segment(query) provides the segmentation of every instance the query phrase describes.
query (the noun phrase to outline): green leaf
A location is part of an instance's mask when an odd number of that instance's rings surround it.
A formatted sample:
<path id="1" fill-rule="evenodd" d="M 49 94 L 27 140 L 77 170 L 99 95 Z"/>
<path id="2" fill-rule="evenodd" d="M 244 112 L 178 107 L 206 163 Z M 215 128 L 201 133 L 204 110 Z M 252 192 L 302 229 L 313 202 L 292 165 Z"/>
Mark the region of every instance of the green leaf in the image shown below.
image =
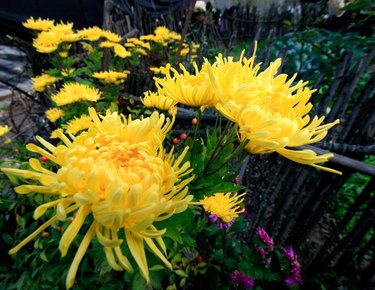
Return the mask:
<path id="1" fill-rule="evenodd" d="M 155 265 L 149 268 L 150 271 L 154 271 L 165 270 L 166 268 L 162 265 Z"/>
<path id="2" fill-rule="evenodd" d="M 49 261 L 45 253 L 45 251 L 42 251 L 39 256 L 40 256 L 40 259 L 46 262 L 50 262 Z"/>
<path id="3" fill-rule="evenodd" d="M 179 269 L 174 271 L 178 276 L 187 278 L 188 276 L 185 272 Z"/>

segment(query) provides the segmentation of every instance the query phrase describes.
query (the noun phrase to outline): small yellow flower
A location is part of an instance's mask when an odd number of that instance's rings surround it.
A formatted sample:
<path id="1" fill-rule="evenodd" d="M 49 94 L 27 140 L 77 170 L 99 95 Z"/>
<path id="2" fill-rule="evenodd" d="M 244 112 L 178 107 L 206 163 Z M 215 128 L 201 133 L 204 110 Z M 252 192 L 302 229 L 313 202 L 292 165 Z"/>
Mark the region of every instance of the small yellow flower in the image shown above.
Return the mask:
<path id="1" fill-rule="evenodd" d="M 51 96 L 51 99 L 55 102 L 57 106 L 62 106 L 80 101 L 85 101 L 96 102 L 100 98 L 101 94 L 98 90 L 87 86 L 83 84 L 75 83 L 66 83 L 63 87 L 59 92 Z"/>
<path id="2" fill-rule="evenodd" d="M 117 34 L 107 30 L 103 30 L 105 31 L 102 31 L 102 36 L 106 38 L 108 41 L 117 43 L 121 41 L 121 37 Z"/>
<path id="3" fill-rule="evenodd" d="M 93 75 L 93 77 L 103 80 L 108 83 L 113 84 L 117 84 L 124 80 L 130 72 L 128 71 L 119 72 L 113 71 L 103 71 L 101 72 L 95 72 Z"/>
<path id="4" fill-rule="evenodd" d="M 61 71 L 61 75 L 65 77 L 69 76 L 76 70 L 73 68 L 68 69 L 70 70 L 63 70 Z"/>
<path id="5" fill-rule="evenodd" d="M 227 223 L 231 222 L 233 219 L 238 217 L 238 214 L 244 212 L 244 209 L 239 204 L 243 202 L 244 198 L 240 198 L 246 194 L 245 193 L 238 195 L 238 192 L 232 195 L 229 191 L 228 193 L 216 193 L 212 196 L 208 197 L 204 197 L 201 201 L 206 212 L 207 212 L 218 217 L 222 222 Z"/>
<path id="6" fill-rule="evenodd" d="M 116 43 L 109 41 L 102 41 L 99 46 L 103 48 L 113 48 L 116 44 Z"/>
<path id="7" fill-rule="evenodd" d="M 114 50 L 115 55 L 119 56 L 119 57 L 123 58 L 131 56 L 131 53 L 125 49 L 125 47 L 120 44 L 114 44 L 113 48 Z"/>
<path id="8" fill-rule="evenodd" d="M 83 42 L 81 42 L 81 44 L 84 50 L 85 49 L 88 53 L 92 53 L 94 51 L 93 46 L 87 43 Z"/>
<path id="9" fill-rule="evenodd" d="M 4 125 L 0 125 L 0 137 L 2 137 L 12 129 L 8 126 L 6 125 L 2 126 Z"/>
<path id="10" fill-rule="evenodd" d="M 86 115 L 82 115 L 81 117 L 77 118 L 75 118 L 67 123 L 66 125 L 62 125 L 62 127 L 66 129 L 67 132 L 72 134 L 74 135 L 81 131 L 85 130 L 91 127 L 92 125 L 92 121 L 91 117 Z"/>
<path id="11" fill-rule="evenodd" d="M 73 23 L 67 23 L 65 24 L 61 22 L 61 23 L 54 26 L 50 28 L 49 32 L 55 33 L 59 36 L 60 42 L 74 42 L 80 39 L 81 38 L 79 34 L 75 33 L 73 30 Z"/>
<path id="12" fill-rule="evenodd" d="M 100 39 L 103 35 L 103 30 L 100 28 L 96 26 L 88 28 L 87 28 L 80 30 L 77 31 L 78 36 L 79 35 L 84 39 L 86 39 L 90 41 L 96 41 Z"/>
<path id="13" fill-rule="evenodd" d="M 37 30 L 46 31 L 50 29 L 50 28 L 54 26 L 54 20 L 44 19 L 40 19 L 42 18 L 35 19 L 32 17 L 31 17 L 25 22 L 23 22 L 23 26 L 30 29 Z"/>
<path id="14" fill-rule="evenodd" d="M 144 98 L 141 98 L 142 103 L 147 107 L 154 108 L 159 108 L 157 109 L 168 111 L 171 115 L 175 115 L 177 112 L 177 102 L 172 99 L 161 94 L 156 93 L 149 91 L 148 91 L 144 93 Z"/>
<path id="15" fill-rule="evenodd" d="M 58 129 L 56 133 L 64 144 L 56 146 L 37 136 L 37 139 L 46 149 L 33 144 L 28 144 L 27 149 L 45 156 L 59 167 L 55 172 L 43 167 L 36 157 L 28 160 L 32 170 L 5 168 L 0 169 L 6 173 L 37 181 L 41 185 L 33 184 L 21 185 L 15 188 L 17 194 L 25 194 L 34 192 L 56 196 L 55 200 L 41 205 L 34 211 L 34 218 L 39 219 L 49 208 L 54 208 L 54 215 L 34 232 L 8 252 L 13 255 L 25 245 L 58 220 L 66 221 L 69 214 L 78 213 L 61 237 L 59 247 L 61 253 L 64 257 L 79 231 L 84 231 L 85 235 L 76 253 L 66 278 L 66 288 L 72 287 L 80 263 L 94 237 L 102 244 L 109 265 L 114 269 L 119 271 L 124 269 L 133 273 L 133 268 L 127 257 L 123 254 L 122 245 L 127 243 L 127 248 L 137 264 L 143 277 L 149 282 L 149 272 L 145 249 L 145 245 L 171 270 L 172 266 L 166 257 L 166 247 L 162 238 L 167 229 L 157 229 L 153 222 L 169 219 L 172 215 L 185 211 L 194 196 L 188 195 L 188 186 L 193 177 L 182 179 L 192 171 L 189 162 L 182 163 L 188 149 L 186 149 L 176 158 L 172 152 L 167 154 L 161 143 L 165 138 L 172 126 L 172 122 L 156 112 L 149 117 L 141 120 L 128 119 L 115 113 L 108 113 L 100 118 L 94 109 L 89 109 L 92 124 L 88 131 L 76 136 L 70 134 L 71 140 Z M 84 221 L 91 221 L 91 225 L 87 228 Z"/>
<path id="16" fill-rule="evenodd" d="M 51 53 L 57 50 L 59 45 L 61 42 L 60 36 L 54 32 L 48 31 L 43 31 L 38 34 L 38 36 L 33 41 L 33 45 L 39 53 Z"/>
<path id="17" fill-rule="evenodd" d="M 62 109 L 56 108 L 51 108 L 46 111 L 45 114 L 48 120 L 53 123 L 57 121 L 60 118 L 64 116 L 64 111 Z"/>
<path id="18" fill-rule="evenodd" d="M 170 32 L 170 31 L 167 27 L 163 26 L 161 26 L 157 27 L 154 31 L 155 36 L 156 35 L 160 35 L 164 36 L 169 34 Z"/>
<path id="19" fill-rule="evenodd" d="M 47 86 L 55 83 L 55 82 L 59 79 L 55 77 L 47 74 L 42 74 L 42 75 L 32 78 L 33 82 L 32 87 L 35 91 L 42 92 L 44 92 L 46 87 Z"/>

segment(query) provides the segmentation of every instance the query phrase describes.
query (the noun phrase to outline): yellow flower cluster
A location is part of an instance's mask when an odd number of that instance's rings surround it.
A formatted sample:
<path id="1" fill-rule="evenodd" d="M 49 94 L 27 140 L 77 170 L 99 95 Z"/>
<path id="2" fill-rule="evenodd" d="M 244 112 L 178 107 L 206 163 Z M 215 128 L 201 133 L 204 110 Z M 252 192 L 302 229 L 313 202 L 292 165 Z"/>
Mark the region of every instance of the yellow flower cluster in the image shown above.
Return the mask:
<path id="1" fill-rule="evenodd" d="M 95 72 L 93 75 L 95 78 L 103 80 L 108 83 L 111 84 L 118 84 L 124 80 L 130 72 L 128 71 L 119 72 L 113 71 L 103 71 L 101 72 Z"/>
<path id="2" fill-rule="evenodd" d="M 64 111 L 62 109 L 56 108 L 51 108 L 46 111 L 45 114 L 48 120 L 53 123 L 57 121 L 60 118 L 64 116 Z"/>
<path id="3" fill-rule="evenodd" d="M 188 192 L 187 186 L 193 177 L 182 179 L 192 171 L 189 162 L 182 163 L 188 148 L 175 158 L 172 150 L 169 154 L 162 148 L 162 143 L 172 126 L 172 122 L 156 112 L 147 118 L 134 120 L 109 112 L 100 118 L 94 109 L 90 109 L 91 126 L 84 132 L 77 136 L 70 134 L 71 140 L 58 129 L 55 133 L 62 141 L 63 145 L 55 146 L 40 137 L 36 138 L 46 149 L 33 144 L 28 144 L 27 149 L 45 156 L 60 168 L 55 172 L 45 169 L 36 157 L 29 160 L 30 170 L 7 168 L 2 168 L 3 172 L 39 182 L 15 187 L 16 193 L 23 194 L 34 192 L 55 195 L 57 199 L 39 206 L 34 213 L 34 218 L 39 219 L 49 208 L 54 208 L 55 214 L 46 222 L 14 248 L 10 250 L 10 254 L 14 254 L 44 230 L 58 221 L 66 221 L 69 214 L 76 212 L 74 220 L 66 229 L 61 238 L 59 248 L 64 257 L 79 231 L 84 230 L 85 235 L 79 246 L 67 275 L 66 288 L 72 287 L 80 263 L 94 237 L 102 244 L 108 262 L 112 269 L 133 272 L 133 267 L 128 259 L 123 253 L 121 246 L 126 243 L 144 278 L 149 282 L 149 272 L 146 255 L 145 244 L 168 268 L 172 267 L 166 256 L 166 247 L 162 238 L 167 229 L 157 229 L 153 222 L 164 220 L 185 210 L 193 198 Z M 92 221 L 88 229 L 83 229 L 85 221 Z"/>
<path id="4" fill-rule="evenodd" d="M 161 110 L 168 111 L 169 114 L 174 115 L 177 113 L 177 109 L 176 104 L 178 103 L 174 100 L 161 94 L 149 91 L 146 91 L 143 98 L 141 98 L 142 103 L 147 107 L 151 108 L 155 108 L 155 107 Z"/>
<path id="5" fill-rule="evenodd" d="M 55 102 L 57 106 L 62 106 L 80 101 L 85 101 L 96 102 L 100 98 L 101 94 L 98 90 L 79 83 L 68 83 L 63 85 L 63 87 L 60 91 L 50 97 Z"/>
<path id="6" fill-rule="evenodd" d="M 42 74 L 42 75 L 32 78 L 33 82 L 32 87 L 35 91 L 42 92 L 44 92 L 46 87 L 47 86 L 55 83 L 58 79 L 58 78 L 52 76 L 47 74 Z"/>
<path id="7" fill-rule="evenodd" d="M 181 65 L 182 73 L 168 66 L 163 69 L 164 77 L 155 78 L 156 85 L 159 93 L 185 105 L 202 108 L 214 107 L 227 118 L 238 125 L 238 134 L 241 141 L 249 140 L 246 149 L 253 154 L 276 152 L 289 159 L 296 162 L 313 166 L 328 171 L 340 174 L 339 172 L 317 164 L 325 162 L 334 155 L 330 153 L 318 156 L 314 151 L 294 149 L 292 148 L 321 141 L 327 135 L 327 131 L 339 122 L 339 120 L 323 125 L 324 117 L 316 117 L 310 118 L 308 114 L 313 107 L 309 100 L 313 91 L 306 87 L 306 83 L 301 81 L 293 85 L 296 75 L 289 79 L 286 74 L 278 74 L 278 69 L 281 63 L 279 58 L 261 73 L 259 65 L 254 66 L 255 55 L 249 59 L 242 56 L 239 61 L 234 61 L 232 57 L 223 58 L 220 54 L 212 65 L 206 60 L 201 69 L 194 64 L 196 74 L 191 74 Z"/>
<path id="8" fill-rule="evenodd" d="M 176 44 L 181 40 L 181 35 L 175 32 L 171 31 L 166 27 L 160 26 L 155 29 L 153 34 L 145 35 L 139 37 L 141 38 L 129 38 L 126 40 L 125 47 L 129 48 L 131 52 L 136 52 L 139 54 L 146 56 L 148 55 L 148 51 L 152 51 L 152 47 L 155 43 L 165 46 Z M 196 53 L 199 47 L 199 44 L 195 44 L 193 43 L 191 47 L 187 43 L 183 43 L 183 47 L 181 51 L 181 56 L 186 56 L 192 50 L 192 58 L 196 57 Z M 175 48 L 175 52 L 177 52 L 177 44 Z"/>
<path id="9" fill-rule="evenodd" d="M 37 49 L 38 52 L 45 53 L 51 53 L 57 50 L 61 57 L 67 57 L 70 47 L 70 43 L 79 41 L 80 40 L 95 41 L 102 40 L 111 44 L 103 47 L 110 47 L 114 49 L 115 54 L 121 57 L 126 57 L 131 55 L 120 43 L 122 37 L 110 31 L 102 29 L 96 26 L 76 31 L 78 32 L 73 31 L 73 23 L 69 23 L 65 24 L 61 22 L 60 24 L 54 24 L 53 20 L 39 18 L 35 20 L 32 16 L 27 21 L 22 24 L 29 29 L 40 30 L 32 45 Z M 89 44 L 82 42 L 83 47 L 88 50 L 92 50 L 92 48 Z"/>

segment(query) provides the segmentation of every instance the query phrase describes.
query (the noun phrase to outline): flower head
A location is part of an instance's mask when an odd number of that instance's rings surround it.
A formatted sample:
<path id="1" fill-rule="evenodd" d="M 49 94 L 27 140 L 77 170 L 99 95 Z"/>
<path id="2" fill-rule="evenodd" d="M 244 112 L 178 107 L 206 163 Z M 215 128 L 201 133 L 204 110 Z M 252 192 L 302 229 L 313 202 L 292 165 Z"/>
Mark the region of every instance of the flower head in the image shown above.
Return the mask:
<path id="1" fill-rule="evenodd" d="M 42 18 L 34 19 L 33 17 L 29 17 L 26 22 L 23 22 L 23 26 L 24 26 L 27 28 L 35 30 L 47 31 L 49 29 L 54 26 L 54 20 L 44 19 L 40 19 Z"/>
<path id="2" fill-rule="evenodd" d="M 291 265 L 290 272 L 290 273 L 285 280 L 285 284 L 288 286 L 294 286 L 298 284 L 303 284 L 303 280 L 301 276 L 301 267 L 298 261 L 298 258 L 294 251 L 292 247 L 286 247 L 282 249 L 282 253 L 289 261 Z"/>
<path id="3" fill-rule="evenodd" d="M 129 73 L 129 71 L 120 72 L 112 71 L 103 71 L 99 72 L 95 72 L 93 75 L 93 77 L 103 80 L 108 83 L 113 84 L 117 84 L 124 80 L 127 76 Z"/>
<path id="4" fill-rule="evenodd" d="M 251 59 L 242 58 L 238 61 L 233 61 L 232 57 L 224 58 L 220 54 L 213 66 L 206 62 L 206 66 L 212 87 L 213 98 L 216 102 L 216 108 L 226 117 L 237 124 L 239 128 L 239 136 L 241 140 L 250 140 L 246 147 L 250 153 L 257 154 L 276 152 L 283 156 L 296 162 L 316 167 L 328 171 L 341 174 L 337 171 L 317 164 L 325 162 L 334 154 L 324 154 L 319 156 L 311 150 L 293 150 L 294 147 L 310 144 L 320 141 L 327 135 L 327 131 L 339 122 L 339 120 L 323 125 L 324 117 L 319 118 L 315 116 L 311 119 L 308 114 L 313 107 L 309 100 L 313 91 L 306 87 L 306 83 L 302 81 L 292 85 L 296 75 L 289 79 L 286 74 L 278 74 L 278 70 L 281 64 L 281 58 L 274 61 L 263 71 L 259 73 L 260 65 L 254 66 L 255 54 Z"/>
<path id="5" fill-rule="evenodd" d="M 244 273 L 236 270 L 231 275 L 231 280 L 238 286 L 242 288 L 246 289 L 250 288 L 254 286 L 254 280 L 253 280 L 248 276 Z"/>
<path id="6" fill-rule="evenodd" d="M 170 98 L 163 95 L 164 94 L 153 93 L 155 92 L 146 91 L 144 94 L 144 98 L 141 98 L 142 103 L 147 107 L 153 108 L 155 107 L 161 110 L 163 110 L 168 111 L 171 115 L 175 115 L 177 112 L 177 107 L 176 109 L 177 102 Z"/>
<path id="7" fill-rule="evenodd" d="M 33 82 L 32 88 L 36 91 L 41 92 L 45 91 L 46 86 L 53 84 L 59 79 L 55 77 L 47 74 L 42 74 L 42 75 L 32 78 Z"/>
<path id="8" fill-rule="evenodd" d="M 45 114 L 48 120 L 53 123 L 57 121 L 60 118 L 64 116 L 64 111 L 62 109 L 58 108 L 52 108 L 47 110 L 46 110 Z"/>
<path id="9" fill-rule="evenodd" d="M 195 75 L 190 74 L 184 67 L 183 65 L 180 66 L 183 72 L 180 74 L 168 64 L 163 70 L 162 72 L 166 76 L 162 78 L 155 78 L 155 83 L 160 93 L 165 95 L 179 103 L 186 105 L 203 109 L 214 106 L 210 87 L 207 84 L 209 83 L 208 76 L 204 70 L 198 72 L 198 67 L 194 64 L 196 71 Z M 172 78 L 171 72 L 173 72 L 173 76 Z"/>
<path id="10" fill-rule="evenodd" d="M 267 246 L 272 252 L 274 248 L 274 242 L 273 240 L 268 234 L 263 227 L 259 227 L 256 229 L 256 233 Z"/>
<path id="11" fill-rule="evenodd" d="M 33 45 L 39 53 L 51 53 L 57 50 L 59 45 L 61 42 L 60 37 L 57 33 L 49 31 L 42 31 L 33 41 Z"/>
<path id="12" fill-rule="evenodd" d="M 2 137 L 12 129 L 8 126 L 6 125 L 2 126 L 4 125 L 0 125 L 0 137 Z"/>
<path id="13" fill-rule="evenodd" d="M 101 94 L 98 89 L 91 88 L 83 84 L 75 83 L 66 83 L 63 87 L 59 92 L 51 96 L 52 100 L 59 106 L 61 106 L 73 103 L 80 101 L 87 101 L 96 102 L 100 98 Z"/>
<path id="14" fill-rule="evenodd" d="M 133 271 L 133 268 L 126 256 L 122 253 L 121 245 L 126 243 L 144 278 L 149 282 L 149 273 L 144 244 L 171 269 L 172 267 L 166 257 L 166 249 L 162 237 L 167 229 L 157 229 L 153 222 L 167 219 L 174 214 L 182 212 L 186 209 L 193 197 L 188 194 L 188 184 L 195 177 L 183 178 L 192 171 L 189 162 L 182 162 L 188 149 L 175 158 L 172 151 L 167 154 L 161 145 L 172 125 L 171 121 L 156 112 L 147 118 L 134 120 L 109 112 L 100 118 L 92 107 L 89 111 L 93 124 L 88 130 L 77 136 L 70 134 L 70 139 L 59 130 L 55 131 L 64 144 L 55 146 L 40 137 L 36 138 L 46 149 L 33 144 L 27 145 L 27 149 L 45 156 L 59 167 L 56 173 L 44 168 L 38 159 L 31 158 L 29 162 L 32 170 L 2 168 L 3 172 L 38 181 L 40 185 L 32 184 L 18 186 L 14 189 L 20 194 L 34 192 L 56 196 L 56 200 L 41 205 L 35 210 L 34 218 L 39 218 L 50 208 L 55 208 L 55 214 L 32 234 L 11 250 L 9 254 L 14 254 L 46 228 L 58 220 L 66 220 L 68 214 L 76 211 L 77 215 L 62 235 L 59 248 L 64 257 L 78 232 L 83 229 L 85 220 L 93 220 L 80 244 L 67 276 L 66 284 L 67 288 L 72 287 L 78 267 L 92 240 L 95 236 L 102 245 L 108 262 L 113 269 Z"/>
<path id="15" fill-rule="evenodd" d="M 100 39 L 103 35 L 103 30 L 100 28 L 96 26 L 93 27 L 85 28 L 81 30 L 78 30 L 77 33 L 80 36 L 84 39 L 86 39 L 90 41 L 96 41 Z"/>
<path id="16" fill-rule="evenodd" d="M 204 210 L 210 214 L 210 220 L 214 222 L 219 222 L 219 227 L 226 227 L 230 226 L 233 222 L 234 218 L 237 218 L 239 214 L 244 211 L 240 206 L 244 199 L 240 197 L 242 197 L 245 193 L 239 195 L 236 193 L 232 195 L 229 191 L 228 193 L 217 193 L 212 196 L 208 197 L 204 197 L 201 201 L 203 205 Z"/>
<path id="17" fill-rule="evenodd" d="M 74 135 L 83 130 L 85 130 L 91 127 L 92 125 L 92 121 L 91 117 L 86 115 L 82 115 L 81 117 L 77 118 L 75 118 L 67 123 L 66 125 L 62 125 L 62 127 L 66 129 L 67 132 L 72 134 Z"/>

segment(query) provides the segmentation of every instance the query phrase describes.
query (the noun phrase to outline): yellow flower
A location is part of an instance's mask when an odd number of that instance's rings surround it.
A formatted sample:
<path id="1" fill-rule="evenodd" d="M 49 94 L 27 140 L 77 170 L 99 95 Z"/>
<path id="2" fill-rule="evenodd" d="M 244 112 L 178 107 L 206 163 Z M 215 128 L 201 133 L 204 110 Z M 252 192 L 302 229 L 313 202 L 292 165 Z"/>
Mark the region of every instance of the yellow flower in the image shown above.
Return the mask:
<path id="1" fill-rule="evenodd" d="M 61 22 L 61 23 L 54 26 L 50 28 L 49 32 L 55 33 L 59 36 L 60 42 L 74 42 L 80 39 L 81 38 L 79 34 L 73 32 L 73 23 L 69 23 L 65 24 Z"/>
<path id="2" fill-rule="evenodd" d="M 102 41 L 99 46 L 103 48 L 112 48 L 114 47 L 116 43 L 109 41 Z"/>
<path id="3" fill-rule="evenodd" d="M 311 121 L 308 114 L 312 108 L 312 104 L 308 102 L 312 93 L 302 80 L 292 87 L 292 83 L 296 76 L 288 80 L 286 74 L 276 74 L 281 63 L 280 59 L 271 63 L 269 67 L 258 74 L 259 66 L 253 68 L 254 57 L 249 60 L 244 59 L 234 63 L 233 58 L 223 59 L 219 57 L 213 66 L 207 66 L 214 94 L 218 98 L 216 108 L 227 118 L 237 123 L 239 127 L 239 136 L 241 140 L 250 140 L 245 149 L 254 154 L 277 152 L 287 158 L 299 163 L 310 165 L 328 171 L 341 174 L 337 171 L 316 164 L 325 162 L 334 155 L 330 153 L 318 156 L 311 150 L 292 150 L 292 148 L 321 141 L 327 135 L 327 131 L 339 122 L 339 120 L 323 125 L 324 117 L 319 118 L 315 116 Z"/>
<path id="4" fill-rule="evenodd" d="M 47 74 L 42 74 L 42 75 L 32 78 L 33 82 L 32 87 L 35 91 L 41 92 L 45 91 L 46 86 L 53 84 L 58 80 L 57 78 Z"/>
<path id="5" fill-rule="evenodd" d="M 106 38 L 108 41 L 117 43 L 121 41 L 121 37 L 118 35 L 110 31 L 106 30 L 105 30 L 103 31 L 102 32 L 102 36 Z"/>
<path id="6" fill-rule="evenodd" d="M 170 32 L 170 31 L 167 27 L 163 26 L 161 26 L 157 27 L 154 31 L 154 34 L 157 35 L 159 35 L 164 36 L 169 34 Z"/>
<path id="7" fill-rule="evenodd" d="M 103 71 L 101 72 L 95 72 L 93 75 L 93 77 L 104 80 L 105 82 L 110 83 L 117 84 L 124 80 L 130 72 L 128 71 L 119 72 L 113 71 Z"/>
<path id="8" fill-rule="evenodd" d="M 0 125 L 0 137 L 2 137 L 11 130 L 9 126 L 6 125 L 2 126 L 4 125 Z"/>
<path id="9" fill-rule="evenodd" d="M 46 116 L 49 121 L 54 123 L 55 122 L 60 118 L 64 116 L 64 111 L 62 109 L 56 108 L 50 108 L 52 109 L 48 109 L 45 113 Z"/>
<path id="10" fill-rule="evenodd" d="M 240 194 L 236 193 L 232 195 L 229 191 L 228 193 L 215 193 L 213 196 L 207 197 L 200 201 L 203 203 L 203 208 L 209 213 L 215 216 L 225 223 L 230 223 L 233 219 L 238 217 L 238 214 L 244 212 L 243 208 L 241 209 L 240 203 L 242 203 L 244 199 L 240 198 L 247 193 Z"/>
<path id="11" fill-rule="evenodd" d="M 39 53 L 51 53 L 55 51 L 58 47 L 61 42 L 60 36 L 54 32 L 48 31 L 43 31 L 38 34 L 38 36 L 33 41 L 33 45 Z"/>
<path id="12" fill-rule="evenodd" d="M 131 53 L 125 49 L 125 47 L 120 44 L 114 44 L 113 48 L 114 50 L 115 55 L 119 56 L 119 57 L 123 58 L 131 56 Z"/>
<path id="13" fill-rule="evenodd" d="M 74 135 L 81 131 L 88 129 L 92 125 L 92 121 L 91 117 L 86 115 L 82 115 L 81 117 L 77 118 L 75 118 L 67 123 L 66 125 L 62 125 L 62 127 L 66 129 L 67 132 L 72 134 Z"/>
<path id="14" fill-rule="evenodd" d="M 101 94 L 98 89 L 91 88 L 83 84 L 75 83 L 66 83 L 63 87 L 59 92 L 51 96 L 51 99 L 55 102 L 57 106 L 61 106 L 73 103 L 80 101 L 85 101 L 96 102 L 100 98 Z"/>
<path id="15" fill-rule="evenodd" d="M 31 17 L 25 22 L 23 22 L 23 26 L 30 29 L 37 30 L 46 31 L 50 29 L 50 28 L 54 26 L 54 20 L 44 19 L 39 18 L 34 20 L 34 19 L 35 18 Z"/>
<path id="16" fill-rule="evenodd" d="M 78 36 L 79 35 L 84 39 L 86 39 L 90 41 L 96 41 L 100 39 L 103 35 L 103 30 L 100 28 L 96 26 L 88 28 L 87 28 L 80 30 L 77 31 Z"/>
<path id="17" fill-rule="evenodd" d="M 40 137 L 36 138 L 46 149 L 41 148 L 34 144 L 27 145 L 27 149 L 45 156 L 60 168 L 55 172 L 43 168 L 38 159 L 33 158 L 28 162 L 33 170 L 2 168 L 3 172 L 38 181 L 40 185 L 22 185 L 15 188 L 17 193 L 24 194 L 34 192 L 55 195 L 57 199 L 44 204 L 35 209 L 34 218 L 39 218 L 50 208 L 55 208 L 55 214 L 33 233 L 8 252 L 14 254 L 46 228 L 59 220 L 66 220 L 68 214 L 77 211 L 77 215 L 62 235 L 59 246 L 62 256 L 65 256 L 71 244 L 80 230 L 84 230 L 86 234 L 80 244 L 67 275 L 66 288 L 73 286 L 78 267 L 92 240 L 95 236 L 102 245 L 109 265 L 116 270 L 125 270 L 132 272 L 133 268 L 126 256 L 122 253 L 121 245 L 126 243 L 144 278 L 149 282 L 149 272 L 144 244 L 171 269 L 172 267 L 166 257 L 166 248 L 162 238 L 167 229 L 157 229 L 153 222 L 167 219 L 174 214 L 184 211 L 190 203 L 193 197 L 187 194 L 188 190 L 187 186 L 193 177 L 183 180 L 182 177 L 192 171 L 188 162 L 182 163 L 187 150 L 175 159 L 172 152 L 167 154 L 161 144 L 172 125 L 171 121 L 155 112 L 150 117 L 139 120 L 128 119 L 115 113 L 108 113 L 100 119 L 92 107 L 89 111 L 93 123 L 89 130 L 77 136 L 70 135 L 71 140 L 58 129 L 57 133 L 64 144 L 56 147 Z M 83 227 L 86 220 L 93 220 L 88 229 Z"/>
<path id="18" fill-rule="evenodd" d="M 69 76 L 76 70 L 73 68 L 68 69 L 70 70 L 65 70 L 65 69 L 61 71 L 61 75 L 65 77 Z"/>
<path id="19" fill-rule="evenodd" d="M 202 109 L 213 106 L 212 94 L 209 84 L 208 74 L 203 70 L 199 72 L 195 62 L 194 64 L 197 74 L 192 76 L 181 64 L 180 66 L 183 72 L 180 74 L 168 64 L 163 70 L 165 77 L 163 78 L 154 78 L 155 82 L 160 94 L 163 94 L 179 103 L 194 107 L 198 107 Z M 171 71 L 173 72 L 174 76 L 171 76 Z"/>
<path id="20" fill-rule="evenodd" d="M 84 50 L 85 49 L 88 53 L 92 53 L 94 49 L 93 50 L 93 46 L 87 43 L 81 42 L 81 44 Z"/>
<path id="21" fill-rule="evenodd" d="M 161 110 L 163 110 L 168 111 L 171 115 L 175 115 L 177 112 L 177 102 L 172 99 L 161 94 L 156 93 L 154 92 L 148 91 L 144 93 L 144 98 L 141 98 L 142 103 L 147 107 L 155 108 L 153 107 L 155 107 Z"/>

